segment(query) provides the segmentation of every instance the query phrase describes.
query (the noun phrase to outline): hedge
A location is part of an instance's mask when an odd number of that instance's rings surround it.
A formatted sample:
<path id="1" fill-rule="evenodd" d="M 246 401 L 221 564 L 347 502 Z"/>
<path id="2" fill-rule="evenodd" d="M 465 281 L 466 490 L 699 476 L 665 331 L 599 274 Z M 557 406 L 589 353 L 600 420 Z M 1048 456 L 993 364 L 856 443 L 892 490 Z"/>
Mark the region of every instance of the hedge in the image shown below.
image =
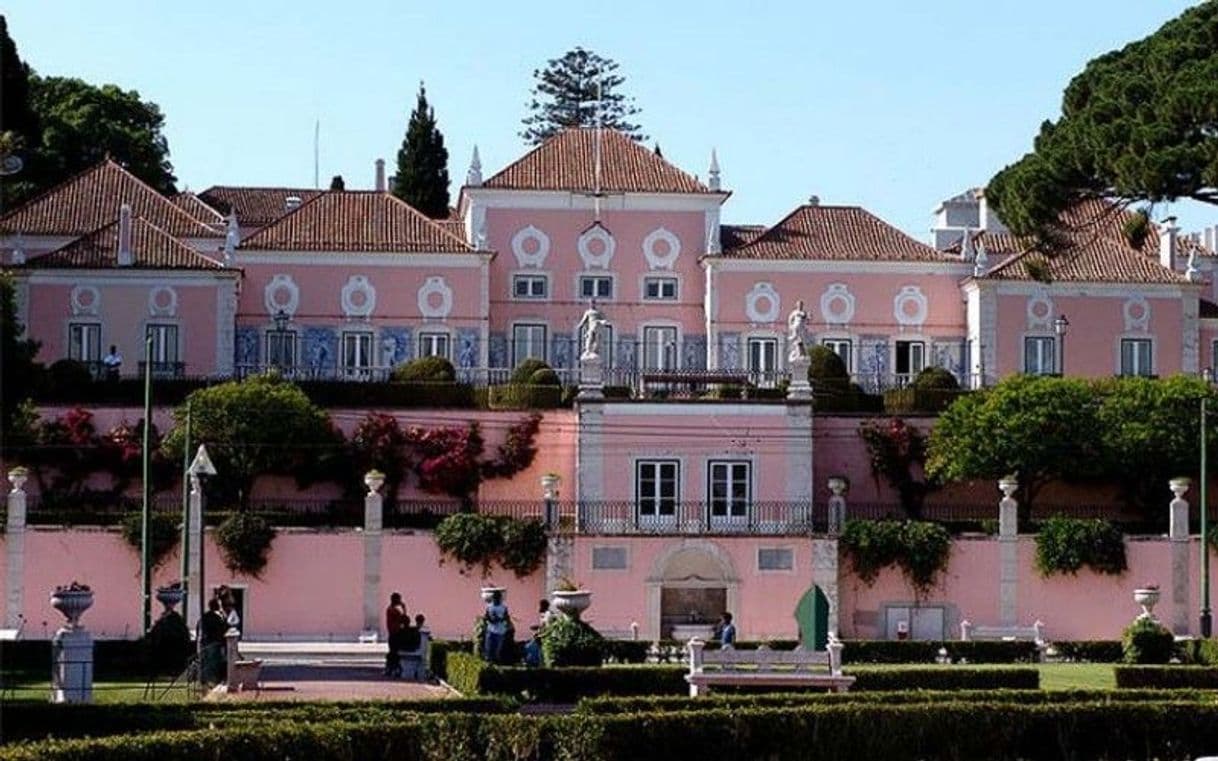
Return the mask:
<path id="1" fill-rule="evenodd" d="M 143 640 L 95 640 L 94 645 L 94 678 L 104 678 L 118 676 L 134 676 L 141 677 L 147 675 L 148 650 Z M 18 640 L 3 643 L 0 647 L 0 674 L 8 675 L 19 674 L 32 674 L 42 678 L 49 678 L 52 662 L 52 640 Z"/>
<path id="2" fill-rule="evenodd" d="M 1171 666 L 1115 666 L 1114 671 L 1117 687 L 1121 688 L 1174 690 L 1179 689 L 1218 689 L 1218 667 L 1169 665 Z"/>
<path id="3" fill-rule="evenodd" d="M 1039 672 L 1036 668 L 1023 667 L 974 669 L 966 667 L 952 666 L 951 667 L 869 668 L 846 669 L 844 673 L 857 677 L 852 690 L 869 691 L 885 691 L 919 689 L 924 690 L 969 690 L 1014 689 L 1039 690 Z"/>
<path id="4" fill-rule="evenodd" d="M 965 661 L 971 664 L 1016 663 L 1031 663 L 1039 660 L 1039 652 L 1036 643 L 1028 641 L 916 641 L 844 640 L 843 663 L 860 663 L 889 664 L 914 663 L 935 663 L 940 649 L 944 649 L 953 663 Z"/>
<path id="5" fill-rule="evenodd" d="M 488 407 L 493 410 L 512 410 L 551 409 L 563 406 L 563 387 L 550 385 L 538 385 L 509 383 L 490 387 L 488 391 Z"/>
<path id="6" fill-rule="evenodd" d="M 1058 658 L 1068 661 L 1100 663 L 1116 663 L 1121 661 L 1123 656 L 1122 643 L 1118 640 L 1092 640 L 1088 641 L 1072 641 L 1054 642 L 1051 647 L 1056 650 Z"/>
<path id="7" fill-rule="evenodd" d="M 368 721 L 274 722 L 254 726 L 25 744 L 0 750 L 0 761 L 183 761 L 210 758 L 268 761 L 289 758 L 329 761 L 364 759 L 455 761 L 475 758 L 604 761 L 628 758 L 638 761 L 692 761 L 814 757 L 820 761 L 848 761 L 883 758 L 895 761 L 1000 758 L 1039 761 L 1067 757 L 1087 759 L 1158 758 L 1166 761 L 1195 758 L 1218 747 L 1218 705 L 1193 703 L 1135 703 L 1095 702 L 1024 705 L 985 702 L 894 705 L 827 704 L 797 708 L 611 715 L 521 716 L 459 714 L 405 715 L 395 722 L 378 715 Z"/>

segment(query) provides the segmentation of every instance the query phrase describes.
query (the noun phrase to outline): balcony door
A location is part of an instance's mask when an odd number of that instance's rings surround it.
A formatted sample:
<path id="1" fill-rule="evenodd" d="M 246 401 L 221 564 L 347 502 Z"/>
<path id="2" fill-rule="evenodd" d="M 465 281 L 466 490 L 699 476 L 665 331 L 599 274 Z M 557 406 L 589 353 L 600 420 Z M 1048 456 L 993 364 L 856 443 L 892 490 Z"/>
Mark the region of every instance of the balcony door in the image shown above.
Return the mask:
<path id="1" fill-rule="evenodd" d="M 746 461 L 711 461 L 708 465 L 708 504 L 709 522 L 712 529 L 742 529 L 748 526 L 751 501 L 751 463 Z"/>
<path id="2" fill-rule="evenodd" d="M 636 498 L 637 520 L 641 529 L 658 529 L 676 526 L 680 495 L 679 482 L 680 466 L 677 460 L 649 460 L 638 462 L 636 466 Z"/>

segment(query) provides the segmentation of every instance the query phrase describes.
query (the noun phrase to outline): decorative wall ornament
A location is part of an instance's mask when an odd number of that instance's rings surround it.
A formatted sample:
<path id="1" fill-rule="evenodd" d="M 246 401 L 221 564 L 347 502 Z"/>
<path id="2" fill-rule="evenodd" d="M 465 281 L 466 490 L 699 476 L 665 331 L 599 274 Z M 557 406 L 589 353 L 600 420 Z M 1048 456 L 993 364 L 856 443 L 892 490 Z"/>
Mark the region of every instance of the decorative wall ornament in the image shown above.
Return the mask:
<path id="1" fill-rule="evenodd" d="M 820 308 L 824 321 L 829 324 L 845 324 L 851 321 L 855 313 L 855 298 L 845 283 L 834 283 L 829 285 L 820 297 Z"/>
<path id="2" fill-rule="evenodd" d="M 614 255 L 616 248 L 616 242 L 612 235 L 601 224 L 597 223 L 580 234 L 577 243 L 577 250 L 585 266 L 590 269 L 603 269 L 607 268 Z"/>
<path id="3" fill-rule="evenodd" d="M 336 331 L 329 328 L 306 327 L 303 332 L 302 341 L 302 360 L 311 371 L 320 372 L 334 369 L 338 363 L 339 353 L 338 349 L 339 339 Z"/>
<path id="4" fill-rule="evenodd" d="M 436 319 L 444 319 L 451 313 L 453 305 L 453 292 L 442 276 L 429 276 L 418 291 L 417 302 L 420 312 L 425 318 Z"/>
<path id="5" fill-rule="evenodd" d="M 1054 317 L 1054 304 L 1047 292 L 1041 292 L 1029 297 L 1027 305 L 1027 329 L 1032 330 L 1051 330 Z"/>
<path id="6" fill-rule="evenodd" d="M 235 361 L 239 368 L 247 370 L 257 368 L 259 364 L 259 348 L 260 340 L 258 328 L 250 326 L 241 326 L 236 329 L 235 348 Z"/>
<path id="7" fill-rule="evenodd" d="M 908 285 L 902 287 L 894 298 L 893 307 L 894 317 L 901 326 L 920 326 L 926 321 L 928 310 L 928 301 L 918 285 Z"/>
<path id="8" fill-rule="evenodd" d="M 687 370 L 705 370 L 707 366 L 707 343 L 705 335 L 697 335 L 685 334 L 681 350 L 682 362 L 681 367 Z"/>
<path id="9" fill-rule="evenodd" d="M 273 317 L 282 309 L 289 318 L 293 318 L 299 306 L 300 290 L 290 274 L 275 274 L 264 289 L 264 305 L 268 314 Z"/>
<path id="10" fill-rule="evenodd" d="M 380 365 L 385 368 L 392 368 L 413 358 L 412 351 L 412 330 L 408 327 L 382 327 L 379 332 L 379 355 Z"/>
<path id="11" fill-rule="evenodd" d="M 757 282 L 746 295 L 745 311 L 750 321 L 756 323 L 771 323 L 778 318 L 780 311 L 780 297 L 778 293 L 770 282 Z"/>
<path id="12" fill-rule="evenodd" d="M 352 275 L 341 290 L 341 306 L 346 317 L 366 319 L 372 314 L 376 303 L 376 292 L 366 275 Z"/>
<path id="13" fill-rule="evenodd" d="M 508 342 L 506 334 L 497 332 L 489 334 L 488 343 L 488 359 L 490 367 L 495 368 L 502 368 L 507 367 L 508 359 Z"/>
<path id="14" fill-rule="evenodd" d="M 663 227 L 660 227 L 648 234 L 642 242 L 642 250 L 651 270 L 672 270 L 681 250 L 680 240 L 675 234 Z"/>
<path id="15" fill-rule="evenodd" d="M 1141 294 L 1130 296 L 1123 305 L 1124 328 L 1125 332 L 1147 332 L 1149 328 L 1149 322 L 1151 314 L 1151 308 L 1147 299 Z"/>
<path id="16" fill-rule="evenodd" d="M 178 309 L 178 295 L 175 289 L 169 286 L 158 286 L 150 289 L 148 304 L 150 316 L 159 317 L 176 317 Z"/>
<path id="17" fill-rule="evenodd" d="M 76 285 L 70 293 L 70 307 L 73 316 L 97 316 L 100 305 L 100 293 L 96 287 L 84 285 Z"/>
<path id="18" fill-rule="evenodd" d="M 614 367 L 627 371 L 634 370 L 637 365 L 636 361 L 638 345 L 637 339 L 633 336 L 623 335 L 613 341 L 612 349 L 614 353 Z"/>
<path id="19" fill-rule="evenodd" d="M 718 334 L 718 369 L 730 370 L 740 368 L 740 334 L 735 332 L 723 332 Z"/>
<path id="20" fill-rule="evenodd" d="M 550 341 L 551 345 L 550 354 L 552 367 L 565 369 L 573 367 L 576 363 L 572 362 L 572 348 L 574 337 L 570 334 L 555 332 L 552 336 Z"/>
<path id="21" fill-rule="evenodd" d="M 533 225 L 529 225 L 516 232 L 509 243 L 520 267 L 525 268 L 541 268 L 550 250 L 550 239 L 544 232 Z"/>
<path id="22" fill-rule="evenodd" d="M 472 369 L 478 366 L 479 360 L 479 331 L 474 328 L 464 328 L 458 330 L 457 347 L 457 366 L 464 370 Z"/>

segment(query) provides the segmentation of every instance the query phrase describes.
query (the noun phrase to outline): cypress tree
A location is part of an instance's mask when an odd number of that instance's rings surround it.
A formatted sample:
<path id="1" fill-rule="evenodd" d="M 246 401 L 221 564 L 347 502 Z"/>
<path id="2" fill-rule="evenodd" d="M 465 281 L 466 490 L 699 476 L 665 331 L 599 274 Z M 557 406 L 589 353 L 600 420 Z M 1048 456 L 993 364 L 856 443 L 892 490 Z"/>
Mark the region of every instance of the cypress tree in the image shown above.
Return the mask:
<path id="1" fill-rule="evenodd" d="M 446 218 L 449 213 L 449 177 L 447 167 L 448 155 L 442 134 L 438 129 L 433 109 L 427 101 L 424 85 L 420 83 L 416 105 L 411 115 L 402 145 L 397 155 L 397 172 L 393 182 L 392 193 L 422 213 L 434 219 Z"/>
<path id="2" fill-rule="evenodd" d="M 345 182 L 342 175 L 334 175 L 332 178 L 329 189 L 332 191 L 340 191 L 345 190 Z"/>
<path id="3" fill-rule="evenodd" d="M 21 59 L 15 41 L 9 36 L 6 18 L 0 13 L 0 159 L 16 154 L 26 165 L 26 172 L 7 179 L 2 188 L 11 200 L 27 195 L 35 189 L 28 179 L 31 153 L 38 148 L 40 141 L 39 121 L 31 103 L 30 84 L 31 71 L 28 65 Z M 4 197 L 0 196 L 0 208 L 3 208 Z"/>

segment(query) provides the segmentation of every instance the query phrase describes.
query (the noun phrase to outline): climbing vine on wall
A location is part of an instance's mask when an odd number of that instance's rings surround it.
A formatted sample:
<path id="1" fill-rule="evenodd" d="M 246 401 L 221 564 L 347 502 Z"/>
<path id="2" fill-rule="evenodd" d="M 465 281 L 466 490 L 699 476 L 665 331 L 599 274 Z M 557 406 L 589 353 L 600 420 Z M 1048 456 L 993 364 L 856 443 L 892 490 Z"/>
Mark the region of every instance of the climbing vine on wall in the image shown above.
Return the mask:
<path id="1" fill-rule="evenodd" d="M 925 596 L 936 584 L 941 573 L 945 571 L 950 561 L 951 537 L 941 525 L 925 521 L 849 520 L 846 524 L 840 540 L 841 549 L 849 558 L 856 574 L 868 586 L 872 585 L 885 567 L 895 565 L 899 567 L 918 597 Z"/>
<path id="2" fill-rule="evenodd" d="M 497 563 L 522 578 L 534 573 L 544 561 L 547 541 L 544 528 L 539 521 L 515 519 L 510 517 L 464 513 L 446 517 L 435 529 L 435 539 L 443 555 L 463 565 L 462 573 L 479 566 L 483 576 L 488 575 L 493 564 Z"/>

